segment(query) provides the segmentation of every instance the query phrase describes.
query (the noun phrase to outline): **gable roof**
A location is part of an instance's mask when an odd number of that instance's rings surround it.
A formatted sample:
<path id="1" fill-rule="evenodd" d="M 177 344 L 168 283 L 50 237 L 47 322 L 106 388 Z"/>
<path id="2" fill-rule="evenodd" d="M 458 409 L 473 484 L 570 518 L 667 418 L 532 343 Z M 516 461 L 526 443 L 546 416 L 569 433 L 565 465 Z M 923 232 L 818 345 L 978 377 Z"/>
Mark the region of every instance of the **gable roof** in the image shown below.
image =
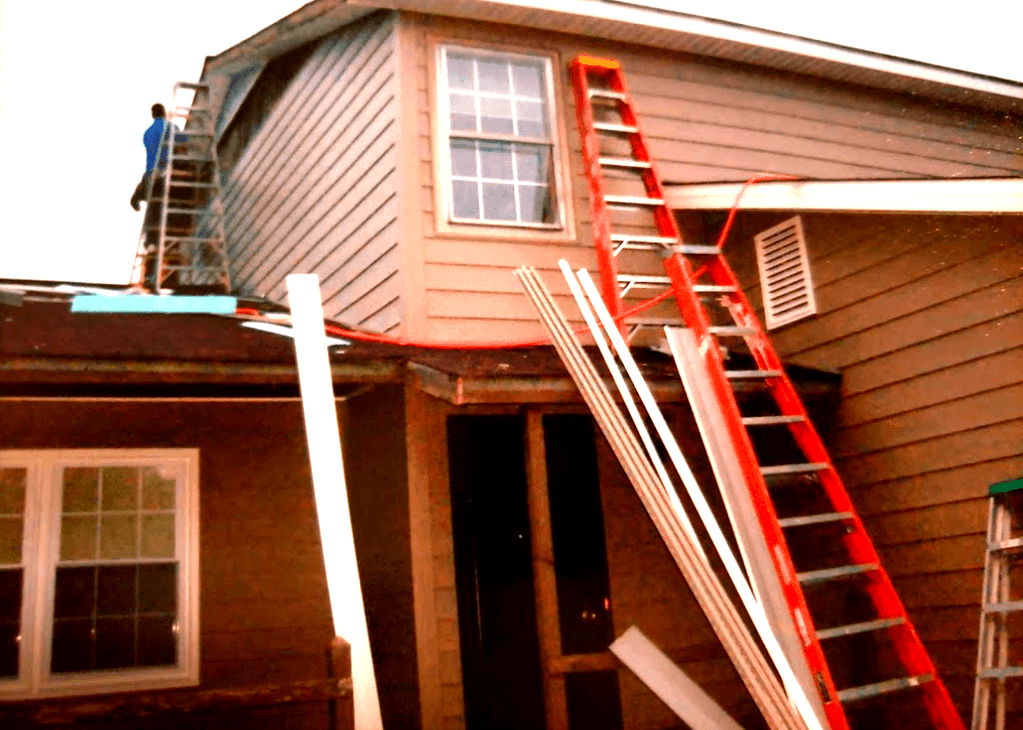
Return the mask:
<path id="1" fill-rule="evenodd" d="M 892 91 L 914 94 L 959 104 L 975 105 L 996 111 L 1023 113 L 1023 83 L 1019 83 L 717 20 L 651 6 L 639 0 L 560 0 L 553 9 L 549 0 L 316 0 L 217 56 L 208 58 L 203 73 L 229 73 L 254 61 L 278 55 L 381 9 L 401 10 L 523 26 L 539 29 L 615 40 L 745 63 Z"/>

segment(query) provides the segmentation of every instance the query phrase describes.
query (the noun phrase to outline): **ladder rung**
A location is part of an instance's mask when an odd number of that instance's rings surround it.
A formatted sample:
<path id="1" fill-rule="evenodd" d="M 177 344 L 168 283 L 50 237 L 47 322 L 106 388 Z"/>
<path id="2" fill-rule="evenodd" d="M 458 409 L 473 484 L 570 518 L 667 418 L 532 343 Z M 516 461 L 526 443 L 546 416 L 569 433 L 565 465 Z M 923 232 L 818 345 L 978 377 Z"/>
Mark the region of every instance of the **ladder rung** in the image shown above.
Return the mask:
<path id="1" fill-rule="evenodd" d="M 1001 679 L 1015 677 L 1023 677 L 1023 666 L 1010 666 L 1008 667 L 992 668 L 981 670 L 978 675 L 982 679 Z"/>
<path id="2" fill-rule="evenodd" d="M 606 195 L 605 200 L 608 205 L 614 205 L 636 207 L 655 207 L 664 205 L 664 199 L 635 196 Z"/>
<path id="3" fill-rule="evenodd" d="M 651 163 L 630 158 L 619 158 L 603 157 L 599 159 L 599 164 L 603 167 L 630 168 L 633 169 L 651 169 Z"/>
<path id="4" fill-rule="evenodd" d="M 710 326 L 709 329 L 710 333 L 720 336 L 743 336 L 752 335 L 757 332 L 756 328 L 736 326 Z"/>
<path id="5" fill-rule="evenodd" d="M 769 466 L 762 466 L 760 470 L 763 476 L 773 476 L 811 472 L 824 470 L 828 468 L 828 463 L 819 462 L 817 463 L 808 463 L 792 464 Z"/>
<path id="6" fill-rule="evenodd" d="M 199 188 L 211 189 L 217 187 L 216 183 L 208 183 L 188 182 L 176 180 L 173 177 L 170 182 L 170 187 Z"/>
<path id="7" fill-rule="evenodd" d="M 626 102 L 627 98 L 624 93 L 601 89 L 589 89 L 588 94 L 590 98 L 601 98 L 612 99 Z"/>
<path id="8" fill-rule="evenodd" d="M 1023 548 L 1023 537 L 1006 540 L 998 543 L 990 543 L 988 546 L 988 550 L 994 552 L 1004 552 L 1011 551 Z"/>
<path id="9" fill-rule="evenodd" d="M 220 237 L 211 237 L 207 238 L 201 237 L 189 237 L 165 236 L 164 241 L 177 242 L 210 243 L 220 243 Z"/>
<path id="10" fill-rule="evenodd" d="M 983 607 L 983 613 L 1007 613 L 1019 611 L 1023 611 L 1023 600 L 1017 601 L 989 604 Z"/>
<path id="11" fill-rule="evenodd" d="M 593 126 L 596 131 L 620 134 L 634 134 L 639 132 L 638 127 L 611 123 L 601 122 L 595 122 Z"/>
<path id="12" fill-rule="evenodd" d="M 780 526 L 784 528 L 817 524 L 847 520 L 853 517 L 852 512 L 833 512 L 831 513 L 823 513 L 798 517 L 783 518 L 778 520 Z"/>
<path id="13" fill-rule="evenodd" d="M 706 294 L 715 293 L 735 293 L 739 289 L 736 287 L 731 285 L 695 284 L 692 289 L 697 293 L 702 293 Z"/>
<path id="14" fill-rule="evenodd" d="M 207 206 L 192 208 L 187 208 L 167 207 L 166 211 L 167 213 L 188 214 L 202 214 L 207 212 Z"/>
<path id="15" fill-rule="evenodd" d="M 642 287 L 658 287 L 667 286 L 671 284 L 670 278 L 666 276 L 642 275 L 631 275 L 621 274 L 616 278 L 620 284 L 625 284 Z"/>
<path id="16" fill-rule="evenodd" d="M 859 564 L 797 573 L 797 579 L 801 584 L 810 585 L 826 582 L 832 580 L 858 575 L 880 569 L 877 564 Z"/>
<path id="17" fill-rule="evenodd" d="M 852 635 L 854 634 L 861 633 L 884 629 L 906 623 L 904 617 L 897 617 L 857 623 L 817 631 L 815 635 L 821 640 Z"/>
<path id="18" fill-rule="evenodd" d="M 675 248 L 676 252 L 686 255 L 719 255 L 721 252 L 717 246 L 705 245 L 696 245 L 682 244 Z"/>
<path id="19" fill-rule="evenodd" d="M 782 371 L 778 370 L 734 370 L 725 372 L 726 377 L 733 380 L 740 379 L 762 379 L 778 377 L 782 376 Z"/>
<path id="20" fill-rule="evenodd" d="M 776 416 L 742 417 L 743 424 L 748 426 L 753 425 L 774 425 L 801 422 L 804 420 L 802 416 L 784 415 Z"/>
<path id="21" fill-rule="evenodd" d="M 841 690 L 837 692 L 837 697 L 840 702 L 850 702 L 864 699 L 920 685 L 934 680 L 933 675 L 925 674 L 919 676 L 894 679 L 868 685 Z"/>
<path id="22" fill-rule="evenodd" d="M 682 322 L 681 318 L 678 317 L 674 318 L 639 318 L 626 320 L 627 324 L 632 325 L 649 327 L 654 326 L 658 327 L 667 326 L 681 326 Z"/>

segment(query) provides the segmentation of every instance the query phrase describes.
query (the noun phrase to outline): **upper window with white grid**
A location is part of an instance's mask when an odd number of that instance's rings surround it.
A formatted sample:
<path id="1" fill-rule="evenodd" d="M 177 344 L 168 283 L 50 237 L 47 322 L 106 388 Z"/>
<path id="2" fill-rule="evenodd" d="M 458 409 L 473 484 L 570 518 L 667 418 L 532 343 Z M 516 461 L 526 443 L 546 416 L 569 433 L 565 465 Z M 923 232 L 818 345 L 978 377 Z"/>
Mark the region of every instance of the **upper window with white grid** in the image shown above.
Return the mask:
<path id="1" fill-rule="evenodd" d="M 445 183 L 448 220 L 457 223 L 482 223 L 559 229 L 563 223 L 563 204 L 559 188 L 551 65 L 549 58 L 441 47 L 441 104 L 448 179 Z"/>

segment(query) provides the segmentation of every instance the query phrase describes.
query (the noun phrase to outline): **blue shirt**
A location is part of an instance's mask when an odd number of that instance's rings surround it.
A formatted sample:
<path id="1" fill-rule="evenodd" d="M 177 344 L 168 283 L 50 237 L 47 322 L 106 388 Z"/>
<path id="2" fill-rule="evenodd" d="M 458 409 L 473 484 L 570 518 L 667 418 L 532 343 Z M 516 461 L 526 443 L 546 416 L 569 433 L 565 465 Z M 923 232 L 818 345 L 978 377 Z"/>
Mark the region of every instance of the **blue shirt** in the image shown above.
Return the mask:
<path id="1" fill-rule="evenodd" d="M 163 136 L 166 121 L 165 118 L 159 117 L 154 119 L 152 124 L 144 133 L 143 138 L 143 142 L 146 149 L 146 173 L 150 172 L 154 167 L 162 136 Z M 168 154 L 168 150 L 166 146 L 160 155 L 159 164 L 160 169 L 166 167 Z M 180 142 L 181 133 L 175 128 L 175 139 Z"/>

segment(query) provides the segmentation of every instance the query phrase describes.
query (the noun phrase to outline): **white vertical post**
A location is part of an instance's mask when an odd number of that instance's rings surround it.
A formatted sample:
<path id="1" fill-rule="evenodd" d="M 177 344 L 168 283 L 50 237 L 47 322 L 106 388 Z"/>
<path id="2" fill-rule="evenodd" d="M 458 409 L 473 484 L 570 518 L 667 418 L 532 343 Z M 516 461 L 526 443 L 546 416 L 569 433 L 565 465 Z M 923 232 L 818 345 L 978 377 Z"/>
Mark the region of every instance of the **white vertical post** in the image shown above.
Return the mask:
<path id="1" fill-rule="evenodd" d="M 330 368 L 318 280 L 316 274 L 288 275 L 287 285 L 294 330 L 299 379 L 310 458 L 315 501 L 335 634 L 350 642 L 351 654 L 355 727 L 359 730 L 381 730 L 382 721 L 357 564 Z"/>

